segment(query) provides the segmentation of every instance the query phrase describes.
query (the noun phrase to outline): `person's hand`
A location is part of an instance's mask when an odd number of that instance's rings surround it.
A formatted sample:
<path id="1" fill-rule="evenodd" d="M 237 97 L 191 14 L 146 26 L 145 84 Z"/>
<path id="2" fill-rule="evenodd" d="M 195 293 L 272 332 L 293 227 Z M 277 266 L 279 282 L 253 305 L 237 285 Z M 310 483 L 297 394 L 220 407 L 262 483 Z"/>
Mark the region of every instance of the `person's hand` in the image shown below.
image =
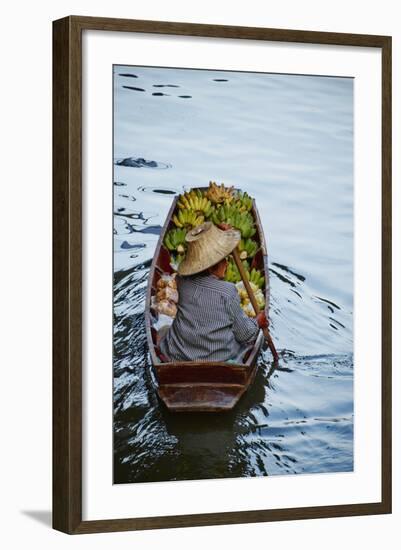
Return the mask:
<path id="1" fill-rule="evenodd" d="M 224 231 L 231 229 L 232 227 L 231 225 L 223 222 L 223 223 L 218 224 L 217 227 Z"/>
<path id="2" fill-rule="evenodd" d="M 256 320 L 258 324 L 258 325 L 261 329 L 268 328 L 269 322 L 264 311 L 262 312 L 261 312 L 256 316 Z"/>

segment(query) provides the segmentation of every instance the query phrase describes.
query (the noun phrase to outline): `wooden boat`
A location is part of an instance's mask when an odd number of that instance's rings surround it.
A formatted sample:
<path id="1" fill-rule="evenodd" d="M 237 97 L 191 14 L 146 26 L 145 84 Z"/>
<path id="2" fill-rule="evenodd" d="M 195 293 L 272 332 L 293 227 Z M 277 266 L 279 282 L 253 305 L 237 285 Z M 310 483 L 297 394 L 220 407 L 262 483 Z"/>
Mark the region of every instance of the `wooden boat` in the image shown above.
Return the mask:
<path id="1" fill-rule="evenodd" d="M 172 204 L 158 242 L 150 270 L 145 307 L 145 319 L 147 339 L 153 371 L 153 377 L 159 398 L 170 411 L 183 412 L 220 412 L 232 409 L 251 385 L 255 377 L 257 369 L 257 359 L 264 343 L 264 337 L 261 330 L 252 348 L 245 354 L 243 363 L 236 364 L 223 362 L 163 362 L 163 357 L 157 345 L 157 333 L 153 326 L 158 314 L 151 308 L 152 296 L 156 294 L 156 283 L 163 273 L 173 273 L 170 263 L 170 253 L 163 245 L 165 234 L 174 225 L 171 219 L 175 210 L 178 197 L 176 197 Z M 265 285 L 266 315 L 268 315 L 270 294 L 267 253 L 264 235 L 258 212 L 254 200 L 252 211 L 256 224 L 256 233 L 253 238 L 260 244 L 257 252 L 252 260 L 251 267 L 261 270 L 265 278 Z"/>

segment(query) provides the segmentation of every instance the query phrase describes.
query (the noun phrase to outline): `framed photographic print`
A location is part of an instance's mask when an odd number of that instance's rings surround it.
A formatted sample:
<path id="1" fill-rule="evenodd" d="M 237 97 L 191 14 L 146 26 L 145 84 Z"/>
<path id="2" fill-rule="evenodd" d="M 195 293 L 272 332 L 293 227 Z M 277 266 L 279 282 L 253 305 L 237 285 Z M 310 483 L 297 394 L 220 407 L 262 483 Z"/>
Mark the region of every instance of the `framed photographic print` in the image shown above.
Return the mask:
<path id="1" fill-rule="evenodd" d="M 381 36 L 71 16 L 53 22 L 53 299 L 53 527 L 68 534 L 391 513 L 391 37 Z"/>

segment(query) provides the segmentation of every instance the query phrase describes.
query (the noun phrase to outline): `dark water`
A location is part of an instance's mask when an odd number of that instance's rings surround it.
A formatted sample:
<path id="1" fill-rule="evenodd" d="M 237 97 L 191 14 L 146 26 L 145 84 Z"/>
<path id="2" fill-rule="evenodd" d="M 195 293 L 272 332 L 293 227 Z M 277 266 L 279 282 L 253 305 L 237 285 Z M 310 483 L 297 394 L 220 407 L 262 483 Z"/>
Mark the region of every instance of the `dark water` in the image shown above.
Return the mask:
<path id="1" fill-rule="evenodd" d="M 176 70 L 138 67 L 116 67 L 115 82 L 114 258 L 115 278 L 114 309 L 114 433 L 115 452 L 114 475 L 115 483 L 349 471 L 353 470 L 353 156 L 352 83 L 351 79 Z M 169 414 L 157 400 L 152 380 L 144 327 L 144 303 L 149 267 L 159 235 L 174 194 L 188 188 L 207 184 L 210 179 L 241 187 L 256 198 L 268 243 L 271 281 L 271 333 L 281 356 L 279 368 L 273 369 L 268 349 L 260 356 L 258 373 L 252 388 L 230 414 Z M 153 96 L 155 86 L 168 89 L 168 97 Z M 134 74 L 141 92 L 125 88 L 133 78 Z"/>

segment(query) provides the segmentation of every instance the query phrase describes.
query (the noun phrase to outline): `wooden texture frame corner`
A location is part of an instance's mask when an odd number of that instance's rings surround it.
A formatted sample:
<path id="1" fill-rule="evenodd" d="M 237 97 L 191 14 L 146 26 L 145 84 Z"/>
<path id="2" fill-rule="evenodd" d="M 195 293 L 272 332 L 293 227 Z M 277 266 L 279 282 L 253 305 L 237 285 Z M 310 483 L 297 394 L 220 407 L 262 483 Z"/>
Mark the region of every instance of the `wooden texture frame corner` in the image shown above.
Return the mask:
<path id="1" fill-rule="evenodd" d="M 391 449 L 391 37 L 383 36 L 315 32 L 299 30 L 290 30 L 137 20 L 130 20 L 71 16 L 53 22 L 53 528 L 71 534 L 275 521 L 391 513 L 391 484 L 392 457 Z M 81 95 L 82 31 L 86 29 L 193 36 L 229 38 L 380 48 L 382 53 L 382 450 L 382 501 L 364 504 L 200 514 L 190 515 L 82 521 L 82 271 L 81 154 L 82 100 Z"/>

